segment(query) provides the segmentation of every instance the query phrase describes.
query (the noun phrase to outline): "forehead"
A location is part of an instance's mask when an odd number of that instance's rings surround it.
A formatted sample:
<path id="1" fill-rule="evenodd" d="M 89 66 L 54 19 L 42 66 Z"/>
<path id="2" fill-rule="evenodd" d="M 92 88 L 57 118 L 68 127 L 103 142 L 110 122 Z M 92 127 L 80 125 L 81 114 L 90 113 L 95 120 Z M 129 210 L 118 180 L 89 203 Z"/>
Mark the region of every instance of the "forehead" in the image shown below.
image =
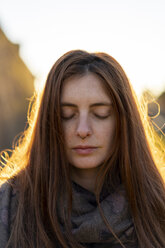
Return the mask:
<path id="1" fill-rule="evenodd" d="M 103 100 L 108 102 L 111 103 L 111 99 L 110 98 L 106 92 L 103 86 L 104 82 L 98 77 L 94 74 L 93 73 L 89 73 L 80 77 L 81 76 L 76 76 L 65 81 L 62 88 L 61 98 L 61 102 L 67 101 L 71 101 L 71 102 L 75 101 L 79 102 L 80 101 L 87 101 L 87 100 L 91 102 L 94 101 L 98 101 Z"/>

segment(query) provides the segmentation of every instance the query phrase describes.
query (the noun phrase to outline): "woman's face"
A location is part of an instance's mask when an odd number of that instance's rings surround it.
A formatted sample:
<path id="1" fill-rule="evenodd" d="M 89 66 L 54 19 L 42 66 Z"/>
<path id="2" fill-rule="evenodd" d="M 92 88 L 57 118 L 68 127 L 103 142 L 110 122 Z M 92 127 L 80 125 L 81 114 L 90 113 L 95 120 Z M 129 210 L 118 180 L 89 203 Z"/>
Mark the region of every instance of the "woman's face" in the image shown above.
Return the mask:
<path id="1" fill-rule="evenodd" d="M 112 104 L 111 100 L 102 87 L 102 81 L 94 74 L 90 73 L 86 75 L 81 77 L 74 77 L 65 81 L 62 91 L 61 100 L 61 111 L 64 133 L 66 149 L 68 160 L 71 165 L 75 168 L 81 171 L 88 169 L 94 170 L 95 169 L 104 162 L 106 158 L 110 153 L 114 137 L 115 129 L 115 118 Z"/>

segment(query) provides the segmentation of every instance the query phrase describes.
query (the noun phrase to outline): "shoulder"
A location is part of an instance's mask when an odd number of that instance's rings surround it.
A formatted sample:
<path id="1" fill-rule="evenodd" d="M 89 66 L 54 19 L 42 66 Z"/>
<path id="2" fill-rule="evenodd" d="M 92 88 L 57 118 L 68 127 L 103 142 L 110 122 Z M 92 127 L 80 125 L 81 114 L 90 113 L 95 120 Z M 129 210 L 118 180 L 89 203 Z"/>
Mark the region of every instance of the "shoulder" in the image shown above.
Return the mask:
<path id="1" fill-rule="evenodd" d="M 6 182 L 0 186 L 0 210 L 1 210 L 9 206 L 15 198 L 17 194 L 17 190 L 15 189 L 14 184 L 12 181 L 8 181 Z"/>
<path id="2" fill-rule="evenodd" d="M 0 186 L 0 243 L 2 246 L 0 247 L 5 247 L 6 244 L 8 240 L 10 233 L 10 226 L 16 211 L 15 210 L 17 194 L 16 190 L 13 187 L 12 183 L 10 182 L 5 182 L 4 184 Z"/>

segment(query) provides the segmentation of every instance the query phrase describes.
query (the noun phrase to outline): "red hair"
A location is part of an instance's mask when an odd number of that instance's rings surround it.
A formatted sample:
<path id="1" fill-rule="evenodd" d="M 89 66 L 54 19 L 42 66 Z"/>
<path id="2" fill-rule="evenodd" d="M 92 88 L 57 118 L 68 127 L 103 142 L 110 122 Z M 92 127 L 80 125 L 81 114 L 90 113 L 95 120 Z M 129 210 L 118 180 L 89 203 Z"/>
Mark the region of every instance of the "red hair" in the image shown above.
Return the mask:
<path id="1" fill-rule="evenodd" d="M 135 98 L 127 77 L 119 63 L 112 57 L 104 53 L 90 53 L 79 50 L 75 50 L 67 53 L 57 60 L 50 71 L 46 83 L 38 108 L 36 112 L 31 112 L 34 118 L 29 120 L 29 127 L 25 132 L 22 142 L 15 150 L 4 170 L 1 172 L 1 179 L 6 171 L 8 174 L 7 178 L 14 176 L 19 188 L 19 203 L 13 230 L 9 241 L 16 247 L 26 247 L 30 248 L 35 247 L 53 247 L 57 240 L 63 248 L 72 247 L 84 247 L 75 241 L 71 232 L 71 205 L 72 201 L 70 172 L 66 155 L 63 134 L 60 112 L 60 99 L 63 82 L 70 77 L 78 75 L 84 75 L 89 72 L 94 74 L 102 80 L 103 85 L 113 102 L 116 118 L 116 133 L 114 146 L 105 164 L 101 167 L 98 179 L 99 182 L 96 191 L 97 201 L 102 187 L 105 182 L 111 183 L 114 187 L 119 180 L 124 184 L 128 198 L 138 240 L 140 247 L 160 248 L 165 247 L 165 187 L 163 179 L 160 174 L 154 161 L 150 147 Z M 65 219 L 66 237 L 62 234 L 58 221 L 57 204 L 60 200 L 60 205 L 63 210 L 63 202 L 67 198 L 68 211 L 65 215 Z M 111 228 L 104 218 L 102 210 L 100 209 L 101 214 L 106 224 L 112 232 Z M 65 183 L 60 183 L 62 178 Z"/>

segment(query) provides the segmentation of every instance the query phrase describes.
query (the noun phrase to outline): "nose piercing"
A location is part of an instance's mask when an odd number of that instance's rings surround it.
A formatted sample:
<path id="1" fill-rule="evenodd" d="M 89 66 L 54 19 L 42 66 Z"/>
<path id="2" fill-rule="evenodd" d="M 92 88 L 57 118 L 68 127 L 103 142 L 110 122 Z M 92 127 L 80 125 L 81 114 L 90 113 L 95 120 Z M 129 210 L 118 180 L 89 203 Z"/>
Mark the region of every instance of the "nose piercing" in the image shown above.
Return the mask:
<path id="1" fill-rule="evenodd" d="M 82 141 L 83 140 L 87 137 L 85 136 L 86 137 L 81 137 Z"/>

